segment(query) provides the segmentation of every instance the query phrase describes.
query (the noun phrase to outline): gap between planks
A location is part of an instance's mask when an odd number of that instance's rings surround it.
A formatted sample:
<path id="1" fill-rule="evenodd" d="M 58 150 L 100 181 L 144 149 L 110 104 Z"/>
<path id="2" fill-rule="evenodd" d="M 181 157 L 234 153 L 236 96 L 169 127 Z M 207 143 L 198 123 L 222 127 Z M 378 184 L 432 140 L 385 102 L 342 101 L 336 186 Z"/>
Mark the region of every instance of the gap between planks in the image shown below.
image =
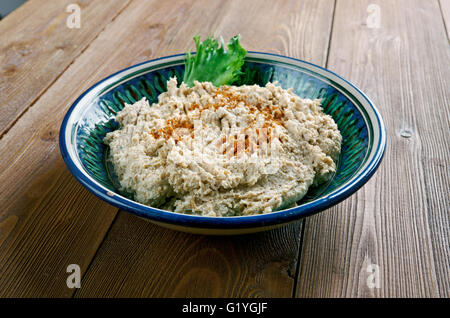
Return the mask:
<path id="1" fill-rule="evenodd" d="M 446 32 L 447 36 L 447 40 L 449 40 L 450 42 L 450 0 L 437 0 L 438 2 L 441 13 L 442 19 Z"/>

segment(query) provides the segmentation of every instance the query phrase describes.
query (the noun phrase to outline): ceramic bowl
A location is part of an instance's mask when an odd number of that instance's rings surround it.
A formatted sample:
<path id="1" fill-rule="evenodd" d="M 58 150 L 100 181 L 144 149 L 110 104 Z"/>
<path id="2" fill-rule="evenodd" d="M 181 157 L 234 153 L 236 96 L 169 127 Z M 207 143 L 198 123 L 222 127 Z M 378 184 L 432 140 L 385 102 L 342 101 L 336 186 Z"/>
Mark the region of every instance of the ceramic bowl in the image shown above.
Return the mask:
<path id="1" fill-rule="evenodd" d="M 98 82 L 81 95 L 69 109 L 62 123 L 60 131 L 60 147 L 62 155 L 68 167 L 77 180 L 97 196 L 115 206 L 166 227 L 187 232 L 207 234 L 237 234 L 261 231 L 277 227 L 324 210 L 340 202 L 354 193 L 369 180 L 378 167 L 384 154 L 386 139 L 385 127 L 379 112 L 372 102 L 355 86 L 333 72 L 307 62 L 279 55 L 256 52 L 248 52 L 242 76 L 237 84 L 254 84 L 265 85 L 268 81 L 272 82 L 276 81 L 284 88 L 292 88 L 296 94 L 303 98 L 321 98 L 324 112 L 333 117 L 343 137 L 341 154 L 338 160 L 337 170 L 330 181 L 317 188 L 310 189 L 305 197 L 294 207 L 266 214 L 232 217 L 209 217 L 176 213 L 144 205 L 133 200 L 132 196 L 118 191 L 118 184 L 109 161 L 106 160 L 108 149 L 102 142 L 105 134 L 119 127 L 114 117 L 124 106 L 145 97 L 152 103 L 157 101 L 158 95 L 166 90 L 166 81 L 171 77 L 176 76 L 180 82 L 184 71 L 184 54 L 165 57 L 138 64 L 120 71 Z"/>

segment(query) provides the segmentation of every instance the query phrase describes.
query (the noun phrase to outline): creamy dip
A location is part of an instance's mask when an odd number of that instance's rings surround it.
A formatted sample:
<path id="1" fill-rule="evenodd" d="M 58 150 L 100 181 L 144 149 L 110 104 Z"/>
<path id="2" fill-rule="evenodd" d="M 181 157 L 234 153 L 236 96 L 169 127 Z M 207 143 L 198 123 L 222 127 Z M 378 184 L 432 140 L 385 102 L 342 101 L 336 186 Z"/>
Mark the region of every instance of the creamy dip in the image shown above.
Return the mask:
<path id="1" fill-rule="evenodd" d="M 321 111 L 320 100 L 302 99 L 293 93 L 292 89 L 284 90 L 275 83 L 269 83 L 264 87 L 254 85 L 214 87 L 210 82 L 196 83 L 191 89 L 183 83 L 178 88 L 176 79 L 172 78 L 167 82 L 167 91 L 158 97 L 158 102 L 150 106 L 145 98 L 132 105 L 127 105 L 117 114 L 116 119 L 120 124 L 120 128 L 107 134 L 104 141 L 110 148 L 110 158 L 121 186 L 121 190 L 133 193 L 136 202 L 177 212 L 210 216 L 235 216 L 267 213 L 284 208 L 299 200 L 306 194 L 309 187 L 326 181 L 336 170 L 335 162 L 340 152 L 342 138 L 333 119 Z"/>

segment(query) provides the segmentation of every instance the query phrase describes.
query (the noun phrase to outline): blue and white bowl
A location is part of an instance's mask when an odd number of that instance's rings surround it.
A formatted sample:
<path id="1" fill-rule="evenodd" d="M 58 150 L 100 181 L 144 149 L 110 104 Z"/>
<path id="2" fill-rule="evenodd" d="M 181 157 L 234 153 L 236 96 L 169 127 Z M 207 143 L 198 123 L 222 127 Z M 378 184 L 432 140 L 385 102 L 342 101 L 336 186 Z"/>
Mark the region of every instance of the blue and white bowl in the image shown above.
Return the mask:
<path id="1" fill-rule="evenodd" d="M 78 181 L 100 198 L 121 209 L 128 211 L 165 227 L 188 232 L 207 234 L 239 234 L 267 230 L 322 211 L 340 202 L 355 192 L 366 183 L 379 166 L 384 153 L 386 142 L 385 126 L 378 110 L 368 98 L 355 86 L 336 74 L 318 66 L 300 60 L 273 54 L 254 52 L 248 52 L 243 70 L 243 75 L 236 85 L 247 84 L 255 84 L 264 85 L 268 82 L 278 81 L 283 88 L 292 88 L 296 94 L 303 98 L 321 98 L 324 112 L 333 117 L 343 137 L 342 148 L 335 174 L 331 180 L 318 188 L 310 189 L 307 194 L 295 207 L 270 213 L 250 216 L 222 217 L 209 217 L 176 213 L 144 205 L 133 200 L 131 195 L 118 192 L 118 184 L 110 163 L 105 160 L 108 149 L 102 142 L 106 133 L 118 128 L 118 124 L 114 120 L 116 113 L 122 109 L 125 103 L 133 103 L 145 96 L 152 103 L 157 101 L 157 96 L 165 90 L 166 81 L 173 76 L 181 80 L 184 70 L 184 54 L 160 58 L 129 67 L 102 80 L 90 88 L 79 97 L 69 109 L 62 123 L 60 131 L 60 149 L 67 166 Z"/>

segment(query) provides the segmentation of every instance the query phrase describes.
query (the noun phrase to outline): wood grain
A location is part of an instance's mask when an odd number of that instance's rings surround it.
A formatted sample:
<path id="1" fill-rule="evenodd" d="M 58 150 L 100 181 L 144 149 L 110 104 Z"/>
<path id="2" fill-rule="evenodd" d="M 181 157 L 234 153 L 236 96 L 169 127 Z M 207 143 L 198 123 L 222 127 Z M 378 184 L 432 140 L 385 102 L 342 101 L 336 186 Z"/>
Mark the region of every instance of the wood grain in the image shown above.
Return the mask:
<path id="1" fill-rule="evenodd" d="M 103 238 L 117 211 L 105 203 L 97 199 L 74 180 L 60 159 L 48 158 L 53 164 L 51 168 L 40 169 L 41 176 L 34 179 L 32 183 L 24 186 L 23 191 L 11 205 L 6 208 L 6 214 L 2 214 L 0 226 L 0 297 L 69 297 L 73 294 L 74 290 L 67 288 L 66 281 L 68 275 L 66 271 L 68 264 L 78 264 L 82 270 L 86 269 Z M 55 153 L 52 157 L 59 156 Z"/>
<path id="2" fill-rule="evenodd" d="M 448 83 L 450 77 L 448 44 L 437 1 L 371 1 L 339 0 L 336 9 L 328 63 L 328 67 L 356 84 L 371 97 L 382 113 L 388 131 L 388 145 L 383 163 L 373 178 L 355 195 L 328 211 L 310 218 L 306 222 L 301 264 L 296 295 L 302 297 L 448 297 L 450 291 L 449 220 L 448 216 L 449 198 L 449 140 L 448 135 L 449 119 L 448 102 L 450 98 Z M 370 278 L 366 268 L 370 264 L 377 264 L 380 270 L 380 288 L 369 288 L 367 282 Z M 370 28 L 375 25 L 367 23 L 369 3 L 380 7 L 380 28 Z"/>
<path id="3" fill-rule="evenodd" d="M 251 235 L 231 236 L 205 236 L 188 234 L 164 229 L 130 214 L 121 212 L 82 282 L 82 287 L 76 292 L 76 297 L 272 297 L 291 296 L 296 266 L 300 233 L 299 223 L 284 228 Z"/>
<path id="4" fill-rule="evenodd" d="M 292 297 L 300 240 L 300 221 L 270 232 L 236 237 L 205 237 L 178 233 L 161 228 L 121 211 L 82 282 L 82 288 L 76 292 L 75 297 L 212 297 L 216 296 L 239 297 Z M 215 17 L 210 20 L 203 20 L 203 27 L 212 33 L 226 37 L 240 32 L 245 47 L 250 50 L 269 51 L 306 59 L 321 65 L 325 62 L 334 1 L 301 1 L 296 3 L 288 1 L 267 2 L 255 1 L 226 1 L 226 6 L 214 9 Z M 193 9 L 185 14 L 184 29 L 177 32 L 168 48 L 160 47 L 161 53 L 168 54 L 175 44 L 181 45 L 185 39 L 190 39 L 196 30 L 195 24 L 199 17 L 210 15 Z M 165 23 L 168 33 L 178 26 Z M 201 8 L 208 8 L 203 3 L 195 2 Z M 314 36 L 313 30 L 323 37 Z"/>
<path id="5" fill-rule="evenodd" d="M 105 1 L 76 1 L 80 8 L 81 24 L 82 28 L 69 28 L 65 23 L 70 14 L 66 9 L 68 5 L 75 2 L 69 0 L 57 1 L 50 4 L 43 0 L 31 0 L 6 17 L 0 25 L 0 137 L 11 127 L 14 123 L 58 77 L 110 21 L 127 5 L 128 1 L 119 0 Z"/>

